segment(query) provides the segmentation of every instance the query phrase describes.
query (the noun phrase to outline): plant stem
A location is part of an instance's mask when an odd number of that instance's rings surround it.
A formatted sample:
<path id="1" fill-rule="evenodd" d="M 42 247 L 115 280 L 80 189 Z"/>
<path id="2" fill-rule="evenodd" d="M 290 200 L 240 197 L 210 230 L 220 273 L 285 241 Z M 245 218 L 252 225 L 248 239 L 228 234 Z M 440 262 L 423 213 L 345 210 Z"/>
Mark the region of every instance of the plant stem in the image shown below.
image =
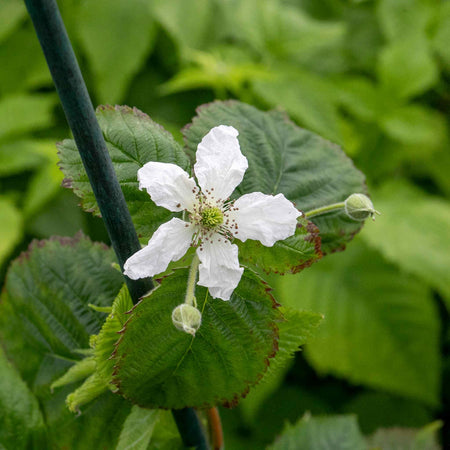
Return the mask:
<path id="1" fill-rule="evenodd" d="M 195 288 L 197 276 L 198 268 L 200 262 L 198 257 L 196 253 L 195 253 L 191 264 L 188 277 L 187 288 L 185 298 L 185 303 L 192 306 L 196 307 L 197 305 L 195 294 Z"/>
<path id="2" fill-rule="evenodd" d="M 55 0 L 24 0 L 34 26 L 48 65 L 69 125 L 71 129 L 89 179 L 103 219 L 121 268 L 128 257 L 141 248 L 130 214 L 118 181 L 86 87 L 58 8 Z M 208 449 L 206 439 L 195 411 L 188 409 L 172 412 L 185 445 L 202 449 Z M 134 303 L 154 286 L 151 279 L 131 280 L 124 277 Z"/>
<path id="3" fill-rule="evenodd" d="M 305 213 L 305 217 L 307 218 L 311 218 L 317 216 L 330 212 L 337 210 L 342 209 L 345 207 L 345 202 L 338 202 L 340 203 L 336 203 L 328 205 L 309 211 Z"/>

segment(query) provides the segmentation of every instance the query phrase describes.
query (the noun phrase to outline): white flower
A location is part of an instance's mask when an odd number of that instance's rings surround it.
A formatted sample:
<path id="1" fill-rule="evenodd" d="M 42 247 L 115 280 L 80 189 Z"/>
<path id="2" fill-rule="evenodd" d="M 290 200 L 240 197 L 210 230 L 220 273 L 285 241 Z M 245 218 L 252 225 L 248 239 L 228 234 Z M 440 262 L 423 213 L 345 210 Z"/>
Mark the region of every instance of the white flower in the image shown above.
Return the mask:
<path id="1" fill-rule="evenodd" d="M 234 127 L 221 125 L 210 130 L 198 146 L 194 171 L 199 184 L 177 165 L 150 161 L 138 171 L 139 189 L 145 189 L 156 204 L 174 212 L 185 211 L 189 223 L 176 217 L 160 226 L 149 241 L 148 245 L 130 257 L 124 265 L 124 273 L 131 279 L 150 277 L 164 271 L 170 262 L 179 260 L 192 245 L 198 247 L 196 251 L 200 261 L 198 284 L 207 287 L 213 297 L 228 300 L 239 282 L 244 270 L 239 265 L 237 244 L 232 244 L 234 237 L 244 242 L 248 239 L 258 240 L 264 245 L 270 247 L 277 241 L 285 239 L 295 233 L 297 218 L 301 214 L 283 194 L 267 195 L 257 192 L 246 194 L 235 200 L 229 200 L 230 195 L 241 182 L 248 165 L 246 157 L 242 155 L 237 137 L 239 133 Z"/>

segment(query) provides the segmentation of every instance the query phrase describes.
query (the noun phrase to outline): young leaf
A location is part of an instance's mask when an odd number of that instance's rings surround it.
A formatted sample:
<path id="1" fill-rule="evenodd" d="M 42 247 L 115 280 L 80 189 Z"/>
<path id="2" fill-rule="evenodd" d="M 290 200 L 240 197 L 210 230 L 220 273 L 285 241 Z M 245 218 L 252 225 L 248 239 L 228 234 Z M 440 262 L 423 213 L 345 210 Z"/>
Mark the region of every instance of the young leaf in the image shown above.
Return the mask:
<path id="1" fill-rule="evenodd" d="M 343 254 L 331 255 L 312 270 L 303 272 L 300 276 L 283 277 L 275 287 L 279 301 L 293 307 L 312 310 L 324 314 L 325 319 L 316 336 L 309 341 L 305 354 L 312 365 L 320 373 L 329 373 L 349 379 L 352 383 L 361 384 L 419 400 L 431 406 L 438 405 L 440 388 L 439 317 L 428 288 L 415 277 L 410 277 L 384 261 L 379 254 L 360 244 L 355 243 Z"/>
<path id="2" fill-rule="evenodd" d="M 275 321 L 282 319 L 266 286 L 253 272 L 245 271 L 229 302 L 211 298 L 205 288 L 197 285 L 196 294 L 198 308 L 202 313 L 202 324 L 194 337 L 175 328 L 171 319 L 172 310 L 184 301 L 188 273 L 188 269 L 178 269 L 168 277 L 148 296 L 135 306 L 123 331 L 115 353 L 115 366 L 113 381 L 123 396 L 134 403 L 147 408 L 182 408 L 188 406 L 202 406 L 213 405 L 219 402 L 233 404 L 255 384 L 266 370 L 269 358 L 274 356 L 277 347 L 278 329 Z"/>
<path id="3" fill-rule="evenodd" d="M 268 450 L 292 450 L 296 449 L 321 450 L 326 450 L 330 449 L 337 450 L 366 450 L 367 446 L 359 429 L 355 415 L 342 416 L 316 417 L 305 416 L 296 424 L 287 426 L 283 433 Z"/>
<path id="4" fill-rule="evenodd" d="M 242 152 L 250 163 L 242 183 L 237 188 L 235 196 L 257 191 L 267 194 L 282 193 L 300 209 L 306 211 L 330 204 L 343 201 L 351 194 L 357 192 L 366 193 L 363 174 L 356 169 L 338 146 L 309 131 L 300 128 L 288 120 L 284 114 L 275 111 L 263 112 L 249 105 L 235 101 L 209 103 L 197 109 L 197 114 L 192 123 L 183 130 L 188 151 L 194 160 L 198 143 L 212 127 L 222 124 L 234 126 L 239 132 L 238 137 Z M 322 241 L 322 251 L 326 253 L 342 248 L 360 228 L 362 224 L 351 220 L 342 212 L 337 212 L 311 219 L 319 228 Z"/>
<path id="5" fill-rule="evenodd" d="M 147 192 L 138 190 L 137 172 L 144 164 L 150 161 L 154 161 L 177 164 L 189 173 L 189 161 L 170 133 L 154 122 L 146 115 L 135 108 L 103 106 L 97 109 L 97 116 L 105 138 L 116 172 L 117 176 L 126 200 L 137 232 L 139 236 L 148 239 L 161 223 L 168 221 L 174 215 L 164 208 L 158 207 L 152 202 Z M 82 198 L 82 207 L 86 210 L 99 215 L 98 207 L 74 140 L 64 140 L 58 147 L 61 161 L 60 166 L 66 177 L 65 186 L 73 188 L 76 195 Z"/>

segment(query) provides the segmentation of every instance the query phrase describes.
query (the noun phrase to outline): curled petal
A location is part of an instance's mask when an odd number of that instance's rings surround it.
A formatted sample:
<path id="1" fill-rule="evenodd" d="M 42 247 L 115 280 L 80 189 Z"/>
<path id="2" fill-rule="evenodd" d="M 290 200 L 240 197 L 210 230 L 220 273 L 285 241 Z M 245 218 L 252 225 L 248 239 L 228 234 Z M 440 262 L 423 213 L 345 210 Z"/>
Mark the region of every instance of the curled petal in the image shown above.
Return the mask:
<path id="1" fill-rule="evenodd" d="M 185 209 L 192 210 L 195 197 L 194 191 L 197 187 L 195 181 L 185 171 L 175 164 L 156 162 L 150 162 L 145 164 L 142 168 L 138 170 L 139 189 L 146 189 L 151 198 L 156 204 L 174 212 L 181 211 Z"/>
<path id="2" fill-rule="evenodd" d="M 234 128 L 230 126 L 221 125 L 210 130 L 208 134 L 204 137 L 198 146 L 196 154 L 196 162 L 194 167 L 194 171 L 203 192 L 211 191 L 214 198 L 224 200 L 228 198 L 234 190 L 241 182 L 245 172 L 248 167 L 248 162 L 246 157 L 242 155 L 237 137 L 239 132 Z"/>
<path id="3" fill-rule="evenodd" d="M 229 218 L 237 223 L 237 229 L 232 228 L 233 235 L 242 241 L 249 239 L 258 240 L 264 245 L 270 247 L 277 241 L 285 239 L 295 233 L 297 222 L 297 218 L 302 214 L 294 207 L 293 203 L 286 199 L 283 194 L 277 194 L 276 196 L 266 195 L 259 192 L 255 192 L 250 194 L 245 194 L 234 202 L 234 209 L 230 211 Z"/>
<path id="4" fill-rule="evenodd" d="M 224 241 L 219 235 L 215 235 L 212 240 L 202 243 L 201 248 L 197 248 L 197 254 L 200 260 L 199 271 L 199 285 L 207 287 L 213 298 L 219 298 L 223 300 L 229 300 L 233 291 L 237 286 L 241 278 L 244 269 L 239 267 L 238 252 L 238 247 L 228 241 Z M 217 239 L 221 239 L 220 243 Z"/>
<path id="5" fill-rule="evenodd" d="M 178 261 L 187 251 L 191 243 L 193 234 L 193 229 L 191 225 L 177 218 L 174 218 L 159 227 L 153 235 L 148 244 L 148 245 L 128 258 L 124 265 L 124 274 L 132 279 L 136 279 L 154 276 L 164 271 L 171 261 Z"/>

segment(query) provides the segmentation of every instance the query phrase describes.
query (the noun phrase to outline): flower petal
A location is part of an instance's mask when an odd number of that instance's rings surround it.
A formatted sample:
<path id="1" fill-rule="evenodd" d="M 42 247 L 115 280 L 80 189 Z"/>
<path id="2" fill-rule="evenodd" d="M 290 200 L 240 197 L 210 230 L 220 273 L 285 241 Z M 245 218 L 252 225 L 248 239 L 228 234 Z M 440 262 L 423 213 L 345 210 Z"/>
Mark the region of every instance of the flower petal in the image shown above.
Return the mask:
<path id="1" fill-rule="evenodd" d="M 237 137 L 239 132 L 234 128 L 230 126 L 221 125 L 210 130 L 208 134 L 204 137 L 198 146 L 196 154 L 196 162 L 194 167 L 194 171 L 201 189 L 204 194 L 213 189 L 211 196 L 224 200 L 228 198 L 234 190 L 241 182 L 245 172 L 248 167 L 248 162 L 246 157 L 242 155 Z"/>
<path id="2" fill-rule="evenodd" d="M 138 171 L 139 189 L 146 189 L 151 198 L 156 204 L 174 212 L 186 209 L 191 210 L 194 203 L 195 197 L 193 190 L 198 189 L 194 180 L 185 171 L 175 164 L 156 162 L 148 162 Z"/>
<path id="3" fill-rule="evenodd" d="M 187 251 L 192 241 L 193 231 L 193 227 L 188 223 L 176 218 L 174 218 L 159 227 L 153 235 L 147 246 L 143 248 L 128 258 L 124 265 L 124 274 L 133 279 L 143 278 L 153 276 L 164 271 L 171 261 L 176 261 L 182 257 Z"/>
<path id="4" fill-rule="evenodd" d="M 239 266 L 238 253 L 238 247 L 228 241 L 224 241 L 220 235 L 216 234 L 210 241 L 203 242 L 197 250 L 197 254 L 201 263 L 199 267 L 199 285 L 207 287 L 213 298 L 219 298 L 223 300 L 229 300 L 232 293 L 239 283 L 244 269 Z"/>
<path id="5" fill-rule="evenodd" d="M 235 201 L 234 207 L 228 214 L 230 221 L 235 220 L 238 229 L 232 228 L 231 230 L 233 234 L 237 238 L 244 242 L 248 239 L 258 240 L 264 245 L 270 247 L 277 241 L 285 239 L 295 233 L 297 223 L 297 219 L 302 213 L 298 211 L 290 201 L 285 198 L 283 194 L 277 194 L 276 196 L 266 195 L 259 192 L 255 192 L 250 194 L 246 194 Z"/>

